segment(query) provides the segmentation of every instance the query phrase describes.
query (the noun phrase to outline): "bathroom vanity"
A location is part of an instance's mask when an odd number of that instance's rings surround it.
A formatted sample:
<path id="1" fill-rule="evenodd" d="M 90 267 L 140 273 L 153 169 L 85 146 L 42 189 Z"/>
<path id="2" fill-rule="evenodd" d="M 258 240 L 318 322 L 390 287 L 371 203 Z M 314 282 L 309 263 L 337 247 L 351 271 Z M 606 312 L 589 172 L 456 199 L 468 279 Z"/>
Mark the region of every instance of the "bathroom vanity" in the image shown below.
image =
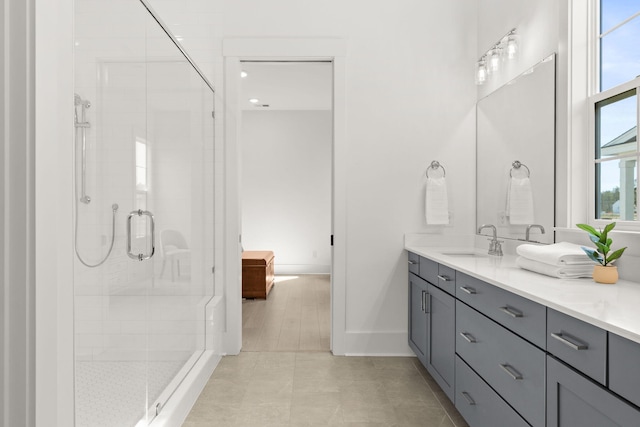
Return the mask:
<path id="1" fill-rule="evenodd" d="M 596 284 L 590 279 L 563 280 L 540 275 L 517 268 L 514 256 L 495 257 L 471 250 L 418 247 L 407 244 L 409 268 L 409 345 L 471 427 L 520 426 L 548 427 L 623 426 L 640 426 L 640 334 L 640 284 L 622 281 L 615 285 Z"/>

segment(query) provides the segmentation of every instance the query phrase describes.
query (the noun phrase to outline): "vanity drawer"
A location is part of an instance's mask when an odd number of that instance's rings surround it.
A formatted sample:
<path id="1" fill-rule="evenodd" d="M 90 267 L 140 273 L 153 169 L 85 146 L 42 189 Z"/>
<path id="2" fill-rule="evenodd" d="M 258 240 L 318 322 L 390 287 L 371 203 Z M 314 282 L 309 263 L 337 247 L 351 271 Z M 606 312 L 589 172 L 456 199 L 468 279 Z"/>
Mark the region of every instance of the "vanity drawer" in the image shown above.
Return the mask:
<path id="1" fill-rule="evenodd" d="M 419 255 L 415 254 L 411 252 L 408 252 L 408 266 L 409 272 L 414 274 L 419 275 L 420 258 Z"/>
<path id="2" fill-rule="evenodd" d="M 498 426 L 521 427 L 528 427 L 529 425 L 493 390 L 460 358 L 456 355 L 456 385 L 455 406 L 470 426 Z"/>
<path id="3" fill-rule="evenodd" d="M 455 295 L 456 281 L 456 270 L 446 266 L 442 265 L 438 265 L 438 274 L 437 276 L 438 280 L 436 284 L 439 288 L 452 295 Z"/>
<path id="4" fill-rule="evenodd" d="M 419 257 L 419 276 L 428 282 L 434 285 L 438 284 L 438 263 L 423 257 Z"/>
<path id="5" fill-rule="evenodd" d="M 607 335 L 606 331 L 582 321 L 559 312 L 548 308 L 547 321 L 547 351 L 601 384 L 606 385 L 606 377 Z"/>
<path id="6" fill-rule="evenodd" d="M 546 307 L 463 273 L 458 272 L 456 278 L 456 297 L 512 331 L 542 348 L 546 349 Z"/>
<path id="7" fill-rule="evenodd" d="M 638 362 L 640 362 L 640 344 L 621 337 L 609 332 L 609 356 L 608 360 L 609 368 L 609 389 L 625 398 L 634 404 L 640 406 L 640 371 L 637 367 Z"/>
<path id="8" fill-rule="evenodd" d="M 533 345 L 459 301 L 456 303 L 456 353 L 492 387 L 524 418 L 533 426 L 544 426 L 545 418 L 545 353 Z"/>

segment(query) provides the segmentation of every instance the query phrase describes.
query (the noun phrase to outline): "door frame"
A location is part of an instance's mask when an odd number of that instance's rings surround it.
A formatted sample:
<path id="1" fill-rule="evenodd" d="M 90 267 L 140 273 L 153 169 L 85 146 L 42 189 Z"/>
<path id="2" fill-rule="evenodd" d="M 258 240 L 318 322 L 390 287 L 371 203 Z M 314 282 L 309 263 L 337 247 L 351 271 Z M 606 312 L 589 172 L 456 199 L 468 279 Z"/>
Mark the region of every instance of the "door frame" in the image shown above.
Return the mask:
<path id="1" fill-rule="evenodd" d="M 346 120 L 345 71 L 346 43 L 343 39 L 328 38 L 225 38 L 223 42 L 224 74 L 224 190 L 223 213 L 224 233 L 222 237 L 224 264 L 223 284 L 226 303 L 226 326 L 223 338 L 224 352 L 228 354 L 239 354 L 242 345 L 241 226 L 241 164 L 240 160 L 241 132 L 240 81 L 241 61 L 259 60 L 263 61 L 274 60 L 300 61 L 309 60 L 327 60 L 333 63 L 333 110 L 332 177 L 332 199 L 331 218 L 333 239 L 331 269 L 331 349 L 334 355 L 345 355 L 346 315 L 346 163 Z"/>

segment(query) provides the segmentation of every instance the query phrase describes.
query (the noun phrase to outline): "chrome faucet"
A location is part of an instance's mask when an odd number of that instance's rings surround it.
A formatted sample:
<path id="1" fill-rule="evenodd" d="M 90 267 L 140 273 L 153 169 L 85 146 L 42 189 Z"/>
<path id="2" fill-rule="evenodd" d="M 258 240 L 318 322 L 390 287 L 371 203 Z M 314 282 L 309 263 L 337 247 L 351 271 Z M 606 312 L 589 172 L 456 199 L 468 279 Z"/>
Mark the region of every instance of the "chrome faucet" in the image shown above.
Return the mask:
<path id="1" fill-rule="evenodd" d="M 525 239 L 526 241 L 530 241 L 530 230 L 533 228 L 537 228 L 540 230 L 541 234 L 545 234 L 545 230 L 543 226 L 539 224 L 531 224 L 526 227 L 526 234 Z"/>
<path id="2" fill-rule="evenodd" d="M 501 242 L 497 240 L 497 230 L 495 226 L 491 224 L 483 224 L 478 229 L 478 233 L 481 234 L 481 231 L 485 228 L 491 228 L 492 230 L 493 236 L 490 240 L 490 246 L 488 252 L 489 255 L 503 256 L 503 250 L 502 252 Z"/>

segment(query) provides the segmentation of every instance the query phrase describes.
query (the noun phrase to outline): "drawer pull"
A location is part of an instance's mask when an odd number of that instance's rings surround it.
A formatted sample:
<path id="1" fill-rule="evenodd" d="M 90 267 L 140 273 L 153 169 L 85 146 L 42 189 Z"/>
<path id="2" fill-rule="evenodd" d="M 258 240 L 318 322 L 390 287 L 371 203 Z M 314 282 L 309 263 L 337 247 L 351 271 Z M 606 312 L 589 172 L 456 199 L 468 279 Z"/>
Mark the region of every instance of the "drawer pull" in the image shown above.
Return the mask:
<path id="1" fill-rule="evenodd" d="M 429 293 L 425 291 L 425 313 L 430 313 L 430 301 L 431 301 Z"/>
<path id="2" fill-rule="evenodd" d="M 466 332 L 460 332 L 460 336 L 462 336 L 467 342 L 471 343 L 475 343 L 477 342 L 475 338 L 470 334 Z"/>
<path id="3" fill-rule="evenodd" d="M 411 265 L 416 265 L 420 263 L 412 260 L 408 260 L 408 264 Z"/>
<path id="4" fill-rule="evenodd" d="M 588 345 L 580 342 L 574 338 L 570 339 L 562 333 L 551 333 L 551 336 L 559 341 L 575 350 L 584 350 L 588 349 Z"/>
<path id="5" fill-rule="evenodd" d="M 422 294 L 422 299 L 421 303 L 422 303 L 421 307 L 421 311 L 424 312 L 425 312 L 425 293 L 426 293 L 423 289 Z"/>
<path id="6" fill-rule="evenodd" d="M 473 399 L 469 394 L 469 393 L 463 391 L 462 393 L 461 391 L 462 396 L 466 399 L 469 405 L 476 405 L 475 401 Z"/>
<path id="7" fill-rule="evenodd" d="M 450 277 L 442 275 L 438 275 L 437 277 L 441 280 L 446 281 L 444 282 L 449 282 L 453 280 Z"/>
<path id="8" fill-rule="evenodd" d="M 507 306 L 503 306 L 505 307 L 500 307 L 499 310 L 508 315 L 514 318 L 521 318 L 523 317 L 523 313 L 516 310 Z"/>
<path id="9" fill-rule="evenodd" d="M 476 294 L 476 290 L 474 288 L 466 286 L 461 286 L 460 289 L 466 293 L 471 295 Z"/>
<path id="10" fill-rule="evenodd" d="M 514 369 L 514 368 L 507 364 L 499 364 L 499 365 L 512 379 L 517 380 L 522 380 L 522 375 Z"/>

